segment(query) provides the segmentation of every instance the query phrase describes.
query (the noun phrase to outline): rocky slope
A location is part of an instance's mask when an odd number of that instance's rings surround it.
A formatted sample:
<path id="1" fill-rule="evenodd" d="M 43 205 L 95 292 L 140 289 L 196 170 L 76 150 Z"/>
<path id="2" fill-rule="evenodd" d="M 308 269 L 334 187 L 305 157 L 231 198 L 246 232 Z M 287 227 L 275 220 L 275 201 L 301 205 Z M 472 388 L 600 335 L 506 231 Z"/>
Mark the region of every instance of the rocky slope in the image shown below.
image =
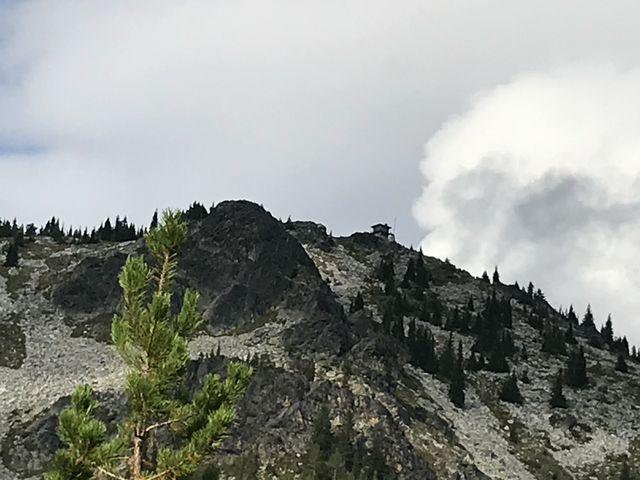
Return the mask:
<path id="1" fill-rule="evenodd" d="M 606 348 L 593 348 L 578 329 L 576 334 L 586 353 L 590 386 L 582 391 L 564 387 L 569 409 L 551 409 L 548 402 L 551 378 L 568 357 L 541 353 L 541 332 L 531 322 L 532 311 L 565 329 L 568 322 L 542 300 L 535 302 L 515 286 L 492 285 L 433 257 L 421 257 L 429 274 L 429 286 L 421 294 L 438 301 L 446 314 L 474 299 L 477 313 L 491 292 L 510 302 L 513 321 L 511 331 L 517 353 L 509 358 L 511 370 L 529 379 L 519 384 L 525 403 L 518 405 L 498 400 L 499 386 L 508 373 L 468 372 L 465 409 L 456 408 L 449 399 L 447 382 L 412 365 L 407 345 L 381 332 L 380 324 L 388 297 L 377 274 L 382 258 L 393 259 L 398 286 L 409 263 L 421 254 L 368 233 L 358 233 L 346 238 L 330 238 L 323 226 L 308 222 L 280 222 L 254 203 L 222 202 L 206 218 L 192 223 L 179 260 L 178 290 L 191 286 L 201 292 L 206 325 L 191 346 L 193 359 L 189 380 L 194 386 L 207 371 L 219 370 L 229 358 L 253 359 L 257 373 L 240 408 L 240 420 L 218 455 L 228 477 L 250 478 L 235 467 L 247 462 L 247 451 L 254 455 L 260 478 L 297 478 L 314 422 L 322 405 L 328 405 L 335 429 L 352 413 L 356 439 L 368 448 L 377 437 L 389 469 L 384 478 L 429 479 L 616 479 L 625 454 L 634 472 L 638 458 L 639 396 L 638 365 L 629 360 L 629 374 L 614 370 L 615 356 Z M 109 345 L 110 320 L 121 299 L 116 277 L 128 254 L 144 253 L 143 241 L 75 246 L 40 237 L 23 248 L 20 268 L 0 268 L 0 403 L 1 479 L 40 478 L 59 443 L 55 433 L 56 417 L 76 384 L 90 382 L 100 393 L 105 420 L 116 419 L 126 407 L 118 391 L 125 373 Z M 474 334 L 451 332 L 454 342 L 462 341 L 466 358 L 475 343 Z M 440 349 L 451 333 L 436 325 L 429 325 Z M 365 308 L 350 313 L 350 305 L 358 293 L 362 293 Z M 404 312 L 405 327 L 417 313 Z"/>

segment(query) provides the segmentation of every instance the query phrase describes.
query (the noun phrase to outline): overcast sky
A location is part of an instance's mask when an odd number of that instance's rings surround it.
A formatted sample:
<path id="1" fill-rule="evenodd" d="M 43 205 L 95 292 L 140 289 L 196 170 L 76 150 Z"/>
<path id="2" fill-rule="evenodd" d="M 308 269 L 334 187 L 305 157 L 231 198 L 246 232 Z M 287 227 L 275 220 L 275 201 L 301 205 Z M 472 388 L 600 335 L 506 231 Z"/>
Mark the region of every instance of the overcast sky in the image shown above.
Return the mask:
<path id="1" fill-rule="evenodd" d="M 361 230 L 378 221 L 395 222 L 400 242 L 423 246 L 426 253 L 448 258 L 477 275 L 499 264 L 504 281 L 535 281 L 556 305 L 574 303 L 580 312 L 591 301 L 599 323 L 610 310 L 619 329 L 640 343 L 640 219 L 640 4 L 636 1 L 388 1 L 116 1 L 0 1 L 0 217 L 40 222 L 55 214 L 67 224 L 93 225 L 116 213 L 146 225 L 155 208 L 244 197 L 261 203 L 276 216 L 318 220 L 339 235 Z"/>

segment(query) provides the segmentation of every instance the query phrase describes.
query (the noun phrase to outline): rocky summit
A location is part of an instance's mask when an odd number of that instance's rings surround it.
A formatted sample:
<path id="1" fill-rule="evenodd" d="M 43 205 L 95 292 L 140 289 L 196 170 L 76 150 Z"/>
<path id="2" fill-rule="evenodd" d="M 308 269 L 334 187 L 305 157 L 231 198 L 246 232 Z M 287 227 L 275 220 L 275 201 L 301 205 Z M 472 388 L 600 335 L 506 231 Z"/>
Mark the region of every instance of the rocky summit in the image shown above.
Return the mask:
<path id="1" fill-rule="evenodd" d="M 192 344 L 187 383 L 195 388 L 207 372 L 222 371 L 232 358 L 254 364 L 255 376 L 239 406 L 239 420 L 211 462 L 219 464 L 221 478 L 321 478 L 308 473 L 310 463 L 324 461 L 333 473 L 328 478 L 367 478 L 367 464 L 376 464 L 375 479 L 522 479 L 527 480 L 640 478 L 640 366 L 637 353 L 607 330 L 596 328 L 590 312 L 558 311 L 548 304 L 540 290 L 501 283 L 497 271 L 493 279 L 475 277 L 451 264 L 398 244 L 383 233 L 358 233 L 336 239 L 323 226 L 312 222 L 279 221 L 260 206 L 246 201 L 222 202 L 198 220 L 190 220 L 187 239 L 180 252 L 177 293 L 189 287 L 199 290 L 205 323 Z M 41 478 L 61 444 L 56 432 L 58 416 L 76 385 L 89 382 L 99 394 L 101 419 L 113 426 L 128 408 L 121 388 L 126 371 L 110 346 L 111 318 L 122 306 L 117 276 L 129 254 L 147 254 L 143 240 L 83 242 L 36 235 L 21 246 L 19 267 L 0 267 L 0 480 Z M 324 460 L 312 455 L 323 412 L 329 416 L 328 449 L 348 456 L 328 454 Z"/>

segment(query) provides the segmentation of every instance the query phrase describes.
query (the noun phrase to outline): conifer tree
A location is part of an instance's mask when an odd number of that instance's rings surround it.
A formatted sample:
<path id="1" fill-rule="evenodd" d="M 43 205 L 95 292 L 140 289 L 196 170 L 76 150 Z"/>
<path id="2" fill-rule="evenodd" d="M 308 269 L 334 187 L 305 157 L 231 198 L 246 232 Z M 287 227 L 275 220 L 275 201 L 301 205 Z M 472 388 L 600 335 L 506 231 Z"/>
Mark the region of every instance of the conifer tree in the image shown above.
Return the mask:
<path id="1" fill-rule="evenodd" d="M 26 228 L 25 235 L 30 238 L 32 238 L 36 236 L 37 232 L 36 226 L 32 223 L 29 223 Z"/>
<path id="2" fill-rule="evenodd" d="M 523 403 L 523 398 L 519 390 L 515 374 L 511 374 L 503 383 L 501 388 L 500 395 L 500 399 L 507 402 L 520 404 Z"/>
<path id="3" fill-rule="evenodd" d="M 422 251 L 421 250 L 416 259 L 415 264 L 415 281 L 418 286 L 422 288 L 429 288 L 429 274 L 424 264 Z"/>
<path id="4" fill-rule="evenodd" d="M 562 354 L 566 353 L 565 342 L 564 336 L 559 328 L 547 321 L 543 330 L 542 351 L 553 354 Z"/>
<path id="5" fill-rule="evenodd" d="M 19 257 L 18 248 L 16 242 L 12 241 L 8 246 L 4 263 L 4 267 L 18 267 L 19 261 Z"/>
<path id="6" fill-rule="evenodd" d="M 158 227 L 158 212 L 159 211 L 155 210 L 153 215 L 152 218 L 149 229 L 152 230 Z"/>
<path id="7" fill-rule="evenodd" d="M 53 469 L 46 476 L 46 480 L 87 480 L 92 479 L 149 480 L 172 480 L 188 478 L 194 473 L 205 456 L 217 446 L 236 418 L 235 403 L 244 393 L 252 374 L 251 368 L 239 363 L 230 363 L 225 380 L 216 375 L 208 375 L 190 401 L 184 395 L 184 374 L 189 361 L 188 341 L 203 321 L 196 308 L 200 297 L 192 290 L 185 291 L 179 315 L 172 315 L 172 284 L 176 271 L 178 250 L 186 235 L 186 226 L 179 213 L 167 210 L 158 228 L 150 231 L 146 238 L 148 248 L 158 265 L 150 268 L 143 257 L 129 257 L 119 277 L 124 296 L 122 314 L 113 317 L 112 340 L 116 350 L 128 369 L 124 390 L 128 401 L 128 414 L 113 438 L 108 438 L 106 426 L 94 416 L 98 407 L 90 385 L 79 386 L 72 396 L 71 407 L 62 412 L 59 419 L 59 437 L 68 446 L 57 452 Z M 174 438 L 176 443 L 162 444 L 168 438 Z"/>
<path id="8" fill-rule="evenodd" d="M 327 405 L 322 405 L 313 426 L 311 441 L 311 444 L 317 444 L 321 453 L 321 457 L 325 460 L 327 459 L 333 446 L 334 440 L 334 435 L 331 430 L 330 417 L 330 412 Z"/>
<path id="9" fill-rule="evenodd" d="M 554 377 L 552 381 L 551 391 L 550 406 L 554 408 L 567 408 L 567 402 L 566 398 L 563 393 L 563 376 L 561 368 Z"/>
<path id="10" fill-rule="evenodd" d="M 613 330 L 612 323 L 611 315 L 609 314 L 605 324 L 601 330 L 601 335 L 604 341 L 607 345 L 611 346 L 614 340 Z"/>
<path id="11" fill-rule="evenodd" d="M 470 296 L 468 301 L 467 304 L 467 308 L 466 306 L 467 311 L 471 312 L 475 311 L 474 301 L 473 300 L 473 296 Z"/>
<path id="12" fill-rule="evenodd" d="M 591 305 L 589 304 L 586 311 L 582 321 L 581 326 L 587 330 L 596 330 L 593 313 L 592 313 L 591 309 Z"/>
<path id="13" fill-rule="evenodd" d="M 103 227 L 99 230 L 100 239 L 105 241 L 109 241 L 113 240 L 113 229 L 109 218 L 107 218 L 105 222 Z"/>
<path id="14" fill-rule="evenodd" d="M 573 305 L 570 305 L 569 310 L 567 314 L 567 318 L 570 323 L 571 324 L 575 326 L 579 325 L 578 324 L 578 318 L 574 310 Z"/>
<path id="15" fill-rule="evenodd" d="M 632 479 L 629 466 L 627 457 L 625 456 L 619 477 L 618 476 L 619 480 L 632 480 Z"/>
<path id="16" fill-rule="evenodd" d="M 449 397 L 453 404 L 460 408 L 464 408 L 465 398 L 465 376 L 463 367 L 464 363 L 461 340 L 460 342 L 459 340 L 457 356 L 454 364 L 449 387 Z"/>
<path id="17" fill-rule="evenodd" d="M 451 379 L 452 373 L 454 366 L 454 351 L 452 334 L 450 334 L 446 344 L 440 356 L 438 364 L 439 369 L 439 373 L 443 378 Z"/>
<path id="18" fill-rule="evenodd" d="M 356 296 L 351 303 L 350 308 L 350 313 L 354 313 L 355 312 L 363 309 L 364 307 L 364 302 L 363 297 L 361 292 L 358 292 Z"/>
<path id="19" fill-rule="evenodd" d="M 416 276 L 415 263 L 412 257 L 408 260 L 407 267 L 401 285 L 403 288 L 407 288 L 416 281 Z"/>
<path id="20" fill-rule="evenodd" d="M 485 270 L 482 275 L 482 281 L 487 282 L 485 283 L 490 283 L 490 280 L 487 271 Z"/>
<path id="21" fill-rule="evenodd" d="M 410 346 L 412 364 L 422 369 L 428 373 L 436 373 L 438 370 L 438 361 L 435 349 L 435 341 L 432 333 L 426 326 L 417 328 L 416 335 L 416 340 Z"/>
<path id="22" fill-rule="evenodd" d="M 586 361 L 583 349 L 581 345 L 578 349 L 575 349 L 570 353 L 567 365 L 566 376 L 566 383 L 571 386 L 577 388 L 585 388 L 588 384 Z"/>
<path id="23" fill-rule="evenodd" d="M 532 300 L 534 297 L 534 286 L 532 282 L 529 282 L 527 289 L 527 293 L 528 295 Z"/>
<path id="24" fill-rule="evenodd" d="M 509 372 L 509 366 L 506 359 L 505 355 L 502 349 L 498 346 L 490 351 L 486 366 L 487 370 L 498 373 L 504 373 Z M 501 342 L 497 342 L 498 344 Z"/>
<path id="25" fill-rule="evenodd" d="M 625 358 L 626 357 L 622 354 L 618 354 L 617 359 L 615 366 L 615 370 L 624 373 L 628 373 L 628 367 Z"/>
<path id="26" fill-rule="evenodd" d="M 572 345 L 576 345 L 577 341 L 574 334 L 573 322 L 570 322 L 569 325 L 568 329 L 565 331 L 564 338 L 565 343 Z"/>
<path id="27" fill-rule="evenodd" d="M 493 275 L 493 284 L 496 285 L 500 283 L 500 279 L 498 269 L 498 268 L 496 265 Z"/>

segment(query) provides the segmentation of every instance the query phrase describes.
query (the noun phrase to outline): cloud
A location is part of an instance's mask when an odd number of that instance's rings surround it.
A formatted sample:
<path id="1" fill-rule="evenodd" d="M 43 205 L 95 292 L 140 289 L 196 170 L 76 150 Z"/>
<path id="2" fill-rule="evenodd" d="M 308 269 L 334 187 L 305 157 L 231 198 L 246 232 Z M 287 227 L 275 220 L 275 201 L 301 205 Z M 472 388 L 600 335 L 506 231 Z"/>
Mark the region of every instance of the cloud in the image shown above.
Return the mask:
<path id="1" fill-rule="evenodd" d="M 74 224 L 93 224 L 116 212 L 146 224 L 154 207 L 245 197 L 263 203 L 278 216 L 317 219 L 341 235 L 398 216 L 398 239 L 415 244 L 422 233 L 411 218 L 410 205 L 421 190 L 416 167 L 425 140 L 472 91 L 490 86 L 524 68 L 546 68 L 578 59 L 604 57 L 622 65 L 636 61 L 640 36 L 635 20 L 640 13 L 638 2 L 623 0 L 614 6 L 595 0 L 558 2 L 541 0 L 533 4 L 487 0 L 473 2 L 408 0 L 401 5 L 383 0 L 304 2 L 290 1 L 114 0 L 106 2 L 28 0 L 0 2 L 0 170 L 3 180 L 0 215 L 40 222 L 55 214 Z"/>
<path id="2" fill-rule="evenodd" d="M 415 218 L 428 232 L 421 245 L 429 254 L 445 257 L 477 274 L 498 264 L 503 280 L 536 283 L 556 305 L 574 304 L 581 311 L 590 301 L 601 322 L 610 311 L 622 332 L 630 335 L 635 343 L 640 342 L 640 239 L 640 69 L 620 69 L 610 65 L 581 65 L 542 72 L 522 73 L 508 82 L 473 96 L 466 111 L 446 122 L 427 144 L 421 166 L 426 182 L 422 195 L 413 210 Z"/>

